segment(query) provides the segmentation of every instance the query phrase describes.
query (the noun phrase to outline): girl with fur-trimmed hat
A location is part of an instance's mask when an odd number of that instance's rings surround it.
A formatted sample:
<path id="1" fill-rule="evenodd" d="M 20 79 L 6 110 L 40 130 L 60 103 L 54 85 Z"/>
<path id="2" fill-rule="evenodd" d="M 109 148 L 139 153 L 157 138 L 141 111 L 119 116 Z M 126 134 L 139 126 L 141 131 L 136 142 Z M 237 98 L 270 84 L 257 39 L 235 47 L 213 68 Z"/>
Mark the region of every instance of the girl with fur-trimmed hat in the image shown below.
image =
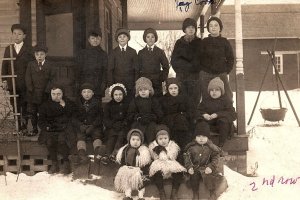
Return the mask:
<path id="1" fill-rule="evenodd" d="M 132 124 L 132 128 L 138 128 L 145 133 L 145 138 L 147 145 L 155 139 L 155 135 L 156 123 L 161 121 L 163 114 L 161 107 L 157 99 L 153 97 L 154 93 L 154 90 L 152 86 L 152 82 L 148 78 L 142 77 L 136 81 L 136 98 L 132 99 L 129 106 L 127 118 L 128 122 Z"/>
<path id="2" fill-rule="evenodd" d="M 125 145 L 118 151 L 116 159 L 117 162 L 122 165 L 119 169 L 114 180 L 115 189 L 120 192 L 124 192 L 125 196 L 122 200 L 130 200 L 134 199 L 131 196 L 132 191 L 137 190 L 138 192 L 138 200 L 144 200 L 143 196 L 145 192 L 145 188 L 144 183 L 145 178 L 148 167 L 151 162 L 151 156 L 148 148 L 143 145 L 144 136 L 142 131 L 138 129 L 132 129 L 127 133 L 127 138 L 128 144 Z"/>
<path id="3" fill-rule="evenodd" d="M 128 125 L 126 119 L 129 103 L 126 97 L 127 91 L 124 85 L 120 83 L 116 83 L 109 87 L 109 94 L 111 97 L 113 99 L 104 106 L 104 125 L 106 129 L 105 134 L 107 135 L 106 154 L 106 158 L 108 158 L 112 161 L 115 161 L 115 157 L 119 149 L 123 144 L 126 134 L 128 130 Z"/>
<path id="4" fill-rule="evenodd" d="M 146 44 L 145 48 L 144 48 L 138 52 L 139 68 L 139 77 L 146 77 L 152 80 L 153 87 L 155 92 L 153 96 L 159 97 L 163 95 L 162 88 L 162 82 L 166 81 L 168 77 L 169 69 L 169 62 L 166 56 L 164 51 L 155 45 L 158 39 L 158 36 L 156 30 L 152 28 L 148 28 L 144 31 L 143 38 L 143 39 Z"/>
<path id="5" fill-rule="evenodd" d="M 170 199 L 177 199 L 177 193 L 183 176 L 183 172 L 186 172 L 186 169 L 176 160 L 179 154 L 180 148 L 173 140 L 170 140 L 170 132 L 169 128 L 165 125 L 158 125 L 156 131 L 156 139 L 151 143 L 149 145 L 150 152 L 153 159 L 154 160 L 150 166 L 149 171 L 149 177 L 151 177 L 157 187 L 159 191 L 160 199 L 162 200 L 166 198 L 164 187 L 164 179 L 171 178 L 172 176 L 172 190 Z"/>
<path id="6" fill-rule="evenodd" d="M 190 122 L 192 118 L 191 116 L 190 105 L 188 102 L 188 98 L 181 92 L 181 84 L 177 78 L 167 78 L 166 85 L 167 93 L 162 97 L 160 102 L 163 110 L 164 116 L 162 120 L 162 123 L 167 125 L 171 130 L 171 138 L 181 147 L 179 148 L 184 148 L 187 143 L 190 142 Z"/>

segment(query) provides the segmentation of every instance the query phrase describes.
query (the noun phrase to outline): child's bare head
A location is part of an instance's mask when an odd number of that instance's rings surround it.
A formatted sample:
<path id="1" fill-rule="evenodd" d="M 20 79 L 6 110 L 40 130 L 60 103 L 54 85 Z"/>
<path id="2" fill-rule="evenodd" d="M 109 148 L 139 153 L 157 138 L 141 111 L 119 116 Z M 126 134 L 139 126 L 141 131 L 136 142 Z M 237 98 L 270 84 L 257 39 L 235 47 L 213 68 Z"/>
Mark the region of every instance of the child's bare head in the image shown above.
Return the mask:
<path id="1" fill-rule="evenodd" d="M 42 45 L 36 45 L 34 48 L 34 55 L 37 62 L 43 62 L 45 59 L 47 55 L 48 49 L 46 46 Z"/>
<path id="2" fill-rule="evenodd" d="M 24 40 L 26 37 L 26 29 L 23 25 L 19 24 L 13 24 L 11 28 L 12 35 L 12 39 L 14 43 L 19 44 L 24 41 Z"/>
<path id="3" fill-rule="evenodd" d="M 156 30 L 152 28 L 148 28 L 144 31 L 143 38 L 144 42 L 147 43 L 148 46 L 153 46 L 157 41 L 158 40 L 158 36 Z"/>

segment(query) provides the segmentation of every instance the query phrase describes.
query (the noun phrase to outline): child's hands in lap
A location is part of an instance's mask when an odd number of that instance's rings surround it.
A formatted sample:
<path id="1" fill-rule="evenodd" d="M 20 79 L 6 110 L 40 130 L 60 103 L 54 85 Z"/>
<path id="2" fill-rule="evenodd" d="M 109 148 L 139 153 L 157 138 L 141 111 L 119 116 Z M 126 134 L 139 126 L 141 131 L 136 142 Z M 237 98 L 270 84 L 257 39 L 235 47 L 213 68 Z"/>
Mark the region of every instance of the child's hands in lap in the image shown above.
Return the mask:
<path id="1" fill-rule="evenodd" d="M 188 171 L 189 174 L 193 175 L 194 173 L 194 169 L 192 168 L 191 167 Z"/>
<path id="2" fill-rule="evenodd" d="M 212 173 L 212 169 L 210 167 L 206 167 L 205 172 L 205 174 L 209 174 Z"/>

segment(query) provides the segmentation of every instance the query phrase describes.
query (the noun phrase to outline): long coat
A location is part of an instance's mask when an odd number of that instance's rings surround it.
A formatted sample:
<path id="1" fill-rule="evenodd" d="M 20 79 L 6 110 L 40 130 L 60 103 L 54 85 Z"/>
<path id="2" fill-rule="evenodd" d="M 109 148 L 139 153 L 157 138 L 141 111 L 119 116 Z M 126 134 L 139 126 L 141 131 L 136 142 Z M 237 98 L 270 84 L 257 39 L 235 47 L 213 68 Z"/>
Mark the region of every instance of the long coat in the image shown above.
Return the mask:
<path id="1" fill-rule="evenodd" d="M 26 78 L 25 76 L 27 91 L 27 96 L 28 102 L 39 104 L 40 104 L 45 100 L 46 100 L 50 93 L 50 90 L 51 86 L 54 82 L 56 74 L 56 71 L 54 67 L 54 63 L 51 62 L 47 60 L 46 59 L 41 69 L 40 70 L 37 61 L 33 61 L 29 63 L 26 72 Z"/>

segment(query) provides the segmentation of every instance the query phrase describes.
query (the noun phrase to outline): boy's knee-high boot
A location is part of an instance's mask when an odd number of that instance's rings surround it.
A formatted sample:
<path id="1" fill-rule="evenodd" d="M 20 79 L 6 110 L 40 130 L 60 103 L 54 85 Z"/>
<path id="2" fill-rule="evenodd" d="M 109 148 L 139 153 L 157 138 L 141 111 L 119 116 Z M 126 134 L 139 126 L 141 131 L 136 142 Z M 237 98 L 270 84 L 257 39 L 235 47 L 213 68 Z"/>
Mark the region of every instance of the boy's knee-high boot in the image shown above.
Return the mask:
<path id="1" fill-rule="evenodd" d="M 183 173 L 179 172 L 180 173 L 176 173 L 172 174 L 173 179 L 172 180 L 172 188 L 171 195 L 170 199 L 173 200 L 177 200 L 178 198 L 178 192 L 181 182 L 183 178 Z"/>
<path id="2" fill-rule="evenodd" d="M 166 200 L 166 196 L 164 188 L 163 179 L 162 174 L 158 172 L 159 173 L 157 173 L 153 176 L 153 180 L 158 189 L 160 198 L 160 200 Z"/>

